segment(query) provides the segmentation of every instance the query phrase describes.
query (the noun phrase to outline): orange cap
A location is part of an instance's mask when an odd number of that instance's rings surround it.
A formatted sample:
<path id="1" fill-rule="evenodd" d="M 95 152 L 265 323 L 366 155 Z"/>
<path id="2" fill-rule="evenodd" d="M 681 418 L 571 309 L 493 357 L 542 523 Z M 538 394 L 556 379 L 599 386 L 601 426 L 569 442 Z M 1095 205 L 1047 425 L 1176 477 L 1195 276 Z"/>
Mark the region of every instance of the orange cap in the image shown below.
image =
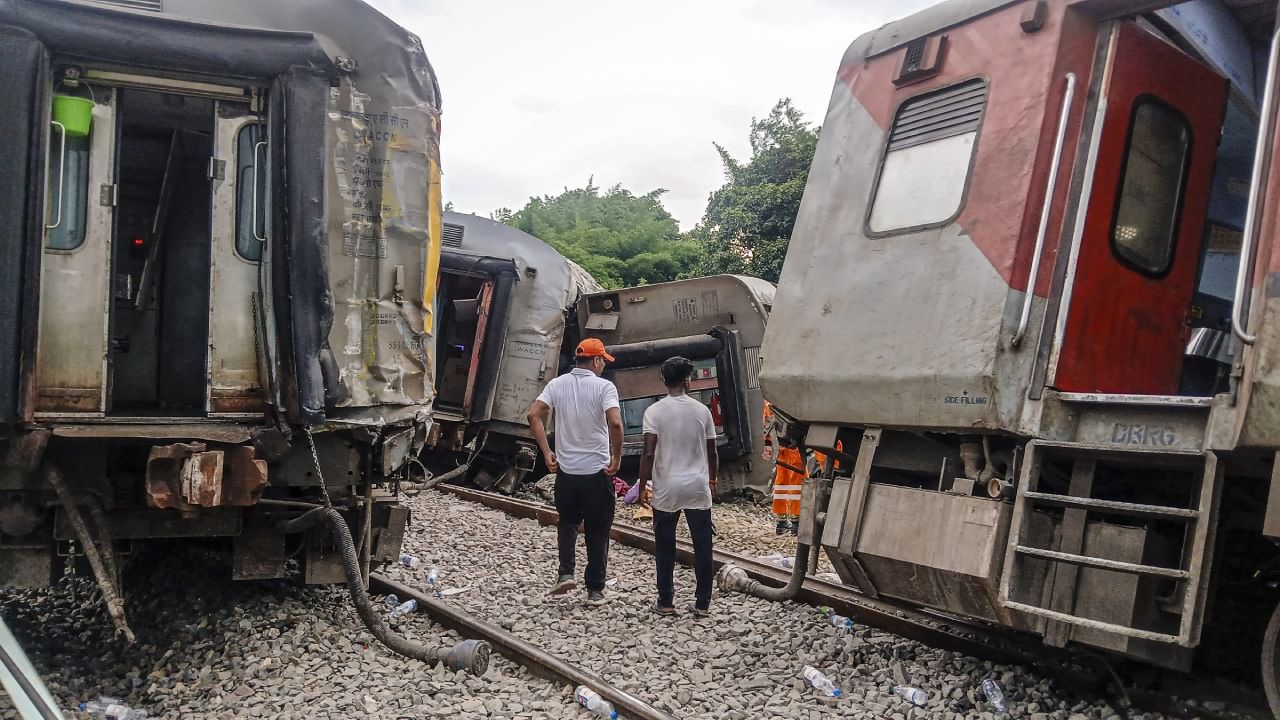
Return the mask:
<path id="1" fill-rule="evenodd" d="M 616 359 L 606 351 L 606 347 L 601 340 L 594 338 L 588 338 L 581 341 L 577 346 L 574 354 L 578 357 L 602 357 L 607 361 L 612 362 Z"/>

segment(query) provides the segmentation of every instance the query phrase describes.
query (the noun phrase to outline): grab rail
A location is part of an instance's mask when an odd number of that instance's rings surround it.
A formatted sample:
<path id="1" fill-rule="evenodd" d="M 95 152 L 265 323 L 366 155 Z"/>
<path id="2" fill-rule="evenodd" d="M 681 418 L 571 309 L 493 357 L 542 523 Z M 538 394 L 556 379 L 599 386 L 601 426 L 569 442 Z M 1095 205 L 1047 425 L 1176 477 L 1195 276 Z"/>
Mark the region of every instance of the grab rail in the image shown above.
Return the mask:
<path id="1" fill-rule="evenodd" d="M 1255 149 L 1240 257 L 1232 308 L 1232 328 L 1235 335 L 1246 345 L 1252 345 L 1256 340 L 1256 334 L 1248 334 L 1247 319 L 1243 314 L 1244 301 L 1249 288 L 1257 231 L 1256 227 L 1262 199 L 1263 169 L 1271 141 L 1273 118 L 1272 108 L 1277 85 L 1277 70 L 1280 65 L 1280 29 L 1277 29 L 1272 39 L 1263 99 L 1260 108 L 1260 123 Z"/>
<path id="2" fill-rule="evenodd" d="M 1047 185 L 1022 309 L 1017 329 L 1011 339 L 1011 345 L 1015 347 L 1020 345 L 1028 327 L 1034 296 L 1034 290 L 1038 276 L 1043 248 L 1047 235 L 1049 223 L 1069 118 L 1073 102 L 1077 75 L 1073 73 L 1066 73 L 1066 85 L 1052 161 L 1047 181 Z"/>
<path id="3" fill-rule="evenodd" d="M 258 230 L 259 182 L 259 158 L 260 150 L 268 144 L 264 141 L 259 141 L 254 145 L 252 169 L 252 177 L 251 230 L 255 239 L 262 243 L 266 243 L 265 230 L 263 235 L 259 235 Z"/>
<path id="4" fill-rule="evenodd" d="M 53 230 L 61 225 L 63 213 L 63 203 L 65 183 L 66 165 L 65 161 L 66 141 L 66 129 L 64 125 L 57 121 L 51 121 L 51 124 L 58 127 L 60 132 L 59 177 L 56 220 L 52 225 L 45 224 L 46 230 Z"/>

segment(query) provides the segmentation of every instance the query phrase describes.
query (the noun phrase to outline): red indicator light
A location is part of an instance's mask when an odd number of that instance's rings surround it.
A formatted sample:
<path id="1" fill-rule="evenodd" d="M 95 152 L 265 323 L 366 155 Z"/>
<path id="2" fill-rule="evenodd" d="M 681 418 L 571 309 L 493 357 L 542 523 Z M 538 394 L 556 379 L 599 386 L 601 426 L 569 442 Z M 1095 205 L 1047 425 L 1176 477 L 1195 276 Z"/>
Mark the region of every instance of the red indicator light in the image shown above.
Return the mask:
<path id="1" fill-rule="evenodd" d="M 144 239 L 141 237 L 135 237 L 132 242 L 134 247 L 141 248 L 144 244 Z"/>

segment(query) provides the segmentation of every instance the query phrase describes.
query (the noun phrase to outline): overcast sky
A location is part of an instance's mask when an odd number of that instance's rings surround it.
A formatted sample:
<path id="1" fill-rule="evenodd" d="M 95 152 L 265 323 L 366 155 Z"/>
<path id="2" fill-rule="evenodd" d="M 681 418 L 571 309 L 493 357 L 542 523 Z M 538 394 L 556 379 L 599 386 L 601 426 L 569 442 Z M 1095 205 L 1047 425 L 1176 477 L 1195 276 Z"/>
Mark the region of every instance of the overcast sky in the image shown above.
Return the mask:
<path id="1" fill-rule="evenodd" d="M 584 185 L 591 175 L 602 189 L 619 183 L 638 194 L 665 187 L 664 204 L 687 230 L 700 220 L 709 194 L 723 183 L 722 167 L 711 143 L 719 142 L 740 158 L 748 154 L 747 134 L 752 117 L 764 116 L 781 97 L 790 97 L 812 123 L 821 124 L 839 61 L 846 48 L 859 34 L 931 4 L 934 0 L 657 0 L 624 3 L 605 0 L 369 0 L 375 6 L 422 38 L 443 90 L 443 195 L 457 210 L 486 215 L 498 207 L 521 208 L 529 198 Z"/>

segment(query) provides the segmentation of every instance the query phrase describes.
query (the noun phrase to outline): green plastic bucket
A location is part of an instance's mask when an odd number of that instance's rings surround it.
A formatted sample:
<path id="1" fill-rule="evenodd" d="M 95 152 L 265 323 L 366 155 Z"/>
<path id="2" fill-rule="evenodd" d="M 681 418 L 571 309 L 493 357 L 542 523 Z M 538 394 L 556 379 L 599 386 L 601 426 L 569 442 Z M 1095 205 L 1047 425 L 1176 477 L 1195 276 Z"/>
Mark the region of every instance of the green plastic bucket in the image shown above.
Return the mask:
<path id="1" fill-rule="evenodd" d="M 67 95 L 54 95 L 52 107 L 53 120 L 63 125 L 68 136 L 75 137 L 85 137 L 89 135 L 94 104 L 93 100 Z"/>

